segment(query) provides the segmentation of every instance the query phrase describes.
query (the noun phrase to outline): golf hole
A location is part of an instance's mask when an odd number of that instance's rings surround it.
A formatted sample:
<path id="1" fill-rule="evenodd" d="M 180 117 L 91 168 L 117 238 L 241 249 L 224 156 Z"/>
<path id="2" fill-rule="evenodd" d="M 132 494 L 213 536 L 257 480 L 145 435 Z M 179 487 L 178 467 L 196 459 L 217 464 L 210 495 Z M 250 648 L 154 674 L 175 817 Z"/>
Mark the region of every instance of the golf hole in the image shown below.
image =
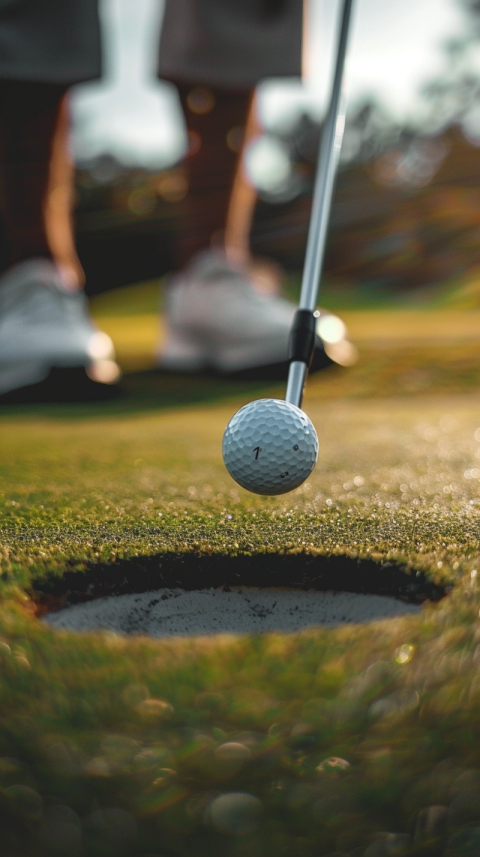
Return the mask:
<path id="1" fill-rule="evenodd" d="M 259 557 L 187 557 L 147 557 L 108 566 L 93 565 L 80 572 L 67 572 L 61 580 L 44 581 L 36 590 L 37 613 L 53 628 L 80 632 L 106 630 L 125 635 L 146 635 L 158 638 L 164 637 L 281 632 L 292 632 L 315 627 L 333 627 L 350 623 L 361 623 L 418 613 L 424 601 L 438 601 L 445 593 L 423 574 L 404 570 L 390 563 L 381 564 L 344 557 L 263 556 Z"/>

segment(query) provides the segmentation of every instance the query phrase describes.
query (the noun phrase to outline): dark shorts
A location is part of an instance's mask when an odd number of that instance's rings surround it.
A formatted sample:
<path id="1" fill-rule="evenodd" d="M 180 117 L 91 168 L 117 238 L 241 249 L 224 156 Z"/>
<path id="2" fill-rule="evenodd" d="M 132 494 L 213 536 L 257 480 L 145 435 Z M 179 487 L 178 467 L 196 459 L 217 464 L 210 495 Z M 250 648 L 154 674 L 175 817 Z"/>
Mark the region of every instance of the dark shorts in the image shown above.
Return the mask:
<path id="1" fill-rule="evenodd" d="M 252 87 L 263 78 L 278 76 L 297 76 L 301 74 L 302 22 L 303 0 L 166 0 L 165 16 L 161 37 L 159 69 L 160 76 L 168 79 L 237 88 Z"/>
<path id="2" fill-rule="evenodd" d="M 167 0 L 161 36 L 159 74 L 167 79 L 239 89 L 254 86 L 260 79 L 273 76 L 300 75 L 302 30 L 302 0 Z M 101 75 L 100 30 L 98 16 L 98 0 L 0 0 L 0 79 L 33 81 L 66 85 L 97 78 Z"/>
<path id="3" fill-rule="evenodd" d="M 98 0 L 0 0 L 0 78 L 5 79 L 68 85 L 82 81 L 98 78 L 101 74 L 100 30 L 98 16 Z"/>

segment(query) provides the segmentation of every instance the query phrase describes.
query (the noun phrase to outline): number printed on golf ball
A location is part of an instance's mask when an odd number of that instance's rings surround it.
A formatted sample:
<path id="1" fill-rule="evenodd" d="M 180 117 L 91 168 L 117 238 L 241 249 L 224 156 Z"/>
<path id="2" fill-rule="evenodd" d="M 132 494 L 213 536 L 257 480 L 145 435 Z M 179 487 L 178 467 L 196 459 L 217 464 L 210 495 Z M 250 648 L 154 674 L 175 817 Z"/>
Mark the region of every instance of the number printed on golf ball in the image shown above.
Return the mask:
<path id="1" fill-rule="evenodd" d="M 318 441 L 315 429 L 307 415 L 299 408 L 282 400 L 270 399 L 261 399 L 244 406 L 232 417 L 225 430 L 222 449 L 225 466 L 235 481 L 249 491 L 264 495 L 275 495 L 289 492 L 303 483 L 311 473 L 317 461 Z"/>

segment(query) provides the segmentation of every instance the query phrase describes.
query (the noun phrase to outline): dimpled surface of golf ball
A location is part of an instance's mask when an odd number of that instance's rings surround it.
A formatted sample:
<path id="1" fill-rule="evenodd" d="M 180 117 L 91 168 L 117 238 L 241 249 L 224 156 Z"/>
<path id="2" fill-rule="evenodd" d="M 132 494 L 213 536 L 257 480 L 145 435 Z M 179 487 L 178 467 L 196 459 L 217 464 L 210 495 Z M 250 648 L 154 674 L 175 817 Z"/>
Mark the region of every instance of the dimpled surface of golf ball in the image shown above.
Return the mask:
<path id="1" fill-rule="evenodd" d="M 311 421 L 301 409 L 282 400 L 270 399 L 261 399 L 244 406 L 232 417 L 225 430 L 222 449 L 225 466 L 235 481 L 249 491 L 264 495 L 276 495 L 286 493 L 298 487 L 307 479 L 316 464 L 318 452 L 318 441 L 315 429 Z"/>

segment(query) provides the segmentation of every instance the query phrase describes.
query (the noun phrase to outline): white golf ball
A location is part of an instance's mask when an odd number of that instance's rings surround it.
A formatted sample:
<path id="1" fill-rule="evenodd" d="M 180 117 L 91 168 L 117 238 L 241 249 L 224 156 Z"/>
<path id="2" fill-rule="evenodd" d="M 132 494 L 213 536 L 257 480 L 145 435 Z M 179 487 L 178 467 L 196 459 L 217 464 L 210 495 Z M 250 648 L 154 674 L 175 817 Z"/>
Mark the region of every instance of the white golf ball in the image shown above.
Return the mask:
<path id="1" fill-rule="evenodd" d="M 261 399 L 244 406 L 232 417 L 224 433 L 222 449 L 225 466 L 235 481 L 249 491 L 264 495 L 274 495 L 286 493 L 298 487 L 307 479 L 316 464 L 318 452 L 318 441 L 315 429 L 311 421 L 301 409 L 282 400 L 270 399 Z"/>

